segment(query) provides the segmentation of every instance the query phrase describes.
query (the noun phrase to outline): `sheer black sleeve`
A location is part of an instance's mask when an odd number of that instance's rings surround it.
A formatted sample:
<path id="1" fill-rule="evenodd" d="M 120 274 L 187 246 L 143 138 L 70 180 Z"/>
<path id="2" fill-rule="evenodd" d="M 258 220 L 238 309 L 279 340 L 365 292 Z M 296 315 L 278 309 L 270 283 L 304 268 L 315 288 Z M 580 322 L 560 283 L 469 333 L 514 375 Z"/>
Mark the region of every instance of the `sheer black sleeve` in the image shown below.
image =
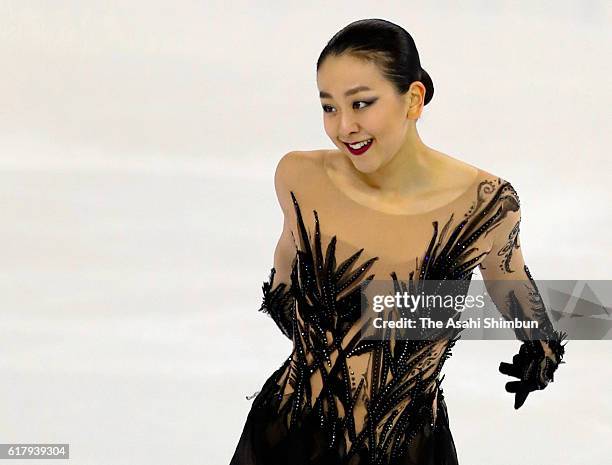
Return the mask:
<path id="1" fill-rule="evenodd" d="M 506 183 L 504 195 L 500 197 L 499 207 L 502 211 L 501 219 L 496 229 L 492 248 L 480 265 L 480 269 L 488 292 L 497 308 L 506 320 L 537 321 L 537 328 L 532 329 L 518 328 L 514 330 L 517 337 L 522 343 L 518 354 L 514 356 L 512 363 L 501 362 L 499 369 L 503 374 L 519 378 L 506 384 L 506 390 L 515 394 L 515 408 L 518 409 L 524 402 L 529 392 L 545 388 L 549 382 L 554 381 L 554 373 L 562 361 L 565 351 L 564 345 L 560 342 L 568 335 L 554 329 L 537 286 L 524 260 L 519 237 L 521 218 L 520 200 L 517 193 L 510 183 Z"/>

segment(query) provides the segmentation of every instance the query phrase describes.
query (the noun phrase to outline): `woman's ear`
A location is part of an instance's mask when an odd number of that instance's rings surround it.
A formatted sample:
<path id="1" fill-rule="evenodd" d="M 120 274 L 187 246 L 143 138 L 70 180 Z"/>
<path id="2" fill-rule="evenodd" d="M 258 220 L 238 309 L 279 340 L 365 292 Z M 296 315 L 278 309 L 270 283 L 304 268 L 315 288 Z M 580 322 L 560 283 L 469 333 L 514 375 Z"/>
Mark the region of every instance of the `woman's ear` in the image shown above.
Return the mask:
<path id="1" fill-rule="evenodd" d="M 415 120 L 419 118 L 422 112 L 424 105 L 424 101 L 426 90 L 424 85 L 419 81 L 415 81 L 410 85 L 409 89 L 404 96 L 407 100 L 407 115 L 409 119 L 413 119 Z"/>

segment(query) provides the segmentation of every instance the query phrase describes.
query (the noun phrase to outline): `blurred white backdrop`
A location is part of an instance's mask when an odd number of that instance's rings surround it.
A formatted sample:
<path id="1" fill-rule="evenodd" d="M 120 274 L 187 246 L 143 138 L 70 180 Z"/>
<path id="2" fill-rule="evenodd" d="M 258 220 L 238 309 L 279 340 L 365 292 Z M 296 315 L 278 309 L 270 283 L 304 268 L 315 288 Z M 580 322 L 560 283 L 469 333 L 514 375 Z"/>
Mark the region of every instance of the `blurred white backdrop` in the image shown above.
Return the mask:
<path id="1" fill-rule="evenodd" d="M 315 61 L 329 37 L 356 18 L 379 17 L 398 23 L 412 34 L 436 90 L 417 127 L 426 144 L 510 180 L 521 195 L 523 217 L 521 233 L 524 255 L 535 279 L 609 279 L 612 254 L 609 232 L 612 227 L 609 146 L 611 4 L 603 1 L 512 1 L 362 2 L 164 2 L 150 1 L 5 1 L 0 4 L 0 55 L 4 66 L 0 78 L 0 300 L 0 443 L 70 442 L 72 464 L 228 464 L 252 403 L 246 400 L 286 358 L 292 347 L 269 318 L 259 312 L 262 282 L 267 279 L 282 221 L 272 185 L 275 164 L 286 151 L 334 147 L 324 134 L 315 78 Z M 608 464 L 612 428 L 611 341 L 569 341 L 566 361 L 548 390 L 530 395 L 524 407 L 515 412 L 496 366 L 516 351 L 518 342 L 462 341 L 445 365 L 445 394 L 460 463 Z"/>

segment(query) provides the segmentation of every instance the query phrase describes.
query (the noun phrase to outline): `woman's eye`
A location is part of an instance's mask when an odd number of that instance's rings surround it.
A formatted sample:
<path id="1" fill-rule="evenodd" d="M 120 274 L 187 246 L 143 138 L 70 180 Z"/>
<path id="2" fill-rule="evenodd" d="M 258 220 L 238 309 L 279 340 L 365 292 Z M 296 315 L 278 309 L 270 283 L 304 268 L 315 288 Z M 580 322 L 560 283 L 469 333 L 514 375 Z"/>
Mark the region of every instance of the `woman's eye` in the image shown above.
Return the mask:
<path id="1" fill-rule="evenodd" d="M 356 109 L 361 109 L 366 107 L 365 106 L 366 106 L 370 106 L 368 105 L 372 102 L 361 101 L 357 101 L 359 102 L 355 102 L 354 105 L 365 104 L 365 105 L 364 107 L 358 108 Z"/>
<path id="2" fill-rule="evenodd" d="M 360 110 L 365 108 L 369 106 L 377 100 L 373 100 L 371 101 L 357 101 L 353 103 L 353 108 L 357 110 Z M 335 108 L 329 105 L 323 105 L 322 107 L 324 112 L 328 113 L 335 112 Z M 358 105 L 363 104 L 363 107 Z"/>

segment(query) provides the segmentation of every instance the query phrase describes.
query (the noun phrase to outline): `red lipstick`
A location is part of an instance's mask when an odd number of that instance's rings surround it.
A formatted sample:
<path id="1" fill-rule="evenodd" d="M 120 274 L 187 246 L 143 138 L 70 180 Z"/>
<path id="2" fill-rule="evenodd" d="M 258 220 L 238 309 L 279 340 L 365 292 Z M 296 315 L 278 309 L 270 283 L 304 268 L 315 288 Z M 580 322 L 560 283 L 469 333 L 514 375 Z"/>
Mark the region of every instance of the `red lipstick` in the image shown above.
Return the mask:
<path id="1" fill-rule="evenodd" d="M 361 155 L 367 151 L 371 146 L 373 143 L 373 139 L 370 139 L 368 143 L 360 148 L 358 149 L 354 149 L 349 146 L 349 144 L 345 143 L 346 146 L 350 152 L 354 155 Z"/>

